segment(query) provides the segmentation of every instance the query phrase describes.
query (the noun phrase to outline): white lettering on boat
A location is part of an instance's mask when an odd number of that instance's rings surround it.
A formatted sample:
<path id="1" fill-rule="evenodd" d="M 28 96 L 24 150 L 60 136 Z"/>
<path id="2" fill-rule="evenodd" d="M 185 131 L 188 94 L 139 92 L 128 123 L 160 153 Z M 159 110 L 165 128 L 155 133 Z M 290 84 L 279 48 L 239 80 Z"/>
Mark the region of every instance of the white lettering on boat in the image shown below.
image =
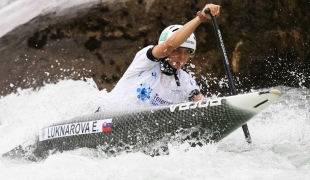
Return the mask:
<path id="1" fill-rule="evenodd" d="M 174 112 L 178 106 L 179 111 L 191 109 L 200 108 L 211 106 L 216 106 L 221 105 L 221 99 L 215 99 L 211 100 L 205 100 L 194 102 L 189 102 L 178 104 L 176 104 L 170 105 L 170 111 L 173 112 Z"/>
<path id="2" fill-rule="evenodd" d="M 112 119 L 105 119 L 101 120 L 91 121 L 85 122 L 81 122 L 66 124 L 58 125 L 45 128 L 40 131 L 39 136 L 39 141 L 43 141 L 45 140 L 63 137 L 70 136 L 85 134 L 97 133 L 104 132 L 108 132 L 112 131 Z"/>

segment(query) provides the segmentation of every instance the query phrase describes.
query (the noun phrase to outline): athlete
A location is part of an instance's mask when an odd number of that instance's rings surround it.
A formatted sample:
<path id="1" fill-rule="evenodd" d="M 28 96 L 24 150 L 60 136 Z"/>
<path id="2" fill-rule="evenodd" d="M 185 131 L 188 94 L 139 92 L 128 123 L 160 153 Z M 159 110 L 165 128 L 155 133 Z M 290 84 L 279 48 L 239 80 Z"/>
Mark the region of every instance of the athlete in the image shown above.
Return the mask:
<path id="1" fill-rule="evenodd" d="M 111 92 L 111 94 L 130 102 L 130 103 L 141 106 L 162 105 L 166 105 L 190 101 L 197 101 L 205 97 L 201 93 L 199 87 L 193 78 L 186 72 L 182 68 L 193 55 L 196 49 L 196 39 L 193 33 L 196 28 L 203 22 L 211 18 L 203 12 L 207 8 L 209 8 L 212 15 L 217 17 L 220 13 L 220 6 L 212 4 L 207 4 L 201 12 L 198 12 L 196 17 L 184 25 L 172 25 L 164 29 L 161 34 L 156 46 L 151 45 L 144 48 L 137 53 L 133 61 L 115 87 Z"/>

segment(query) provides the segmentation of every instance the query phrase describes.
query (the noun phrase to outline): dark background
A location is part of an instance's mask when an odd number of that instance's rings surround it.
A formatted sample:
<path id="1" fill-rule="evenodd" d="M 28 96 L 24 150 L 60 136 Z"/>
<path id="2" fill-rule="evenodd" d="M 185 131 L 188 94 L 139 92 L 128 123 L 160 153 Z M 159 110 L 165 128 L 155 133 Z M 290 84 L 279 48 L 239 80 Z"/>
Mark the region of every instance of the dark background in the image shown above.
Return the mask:
<path id="1" fill-rule="evenodd" d="M 136 52 L 150 44 L 156 44 L 161 31 L 167 26 L 174 24 L 183 24 L 195 17 L 197 11 L 202 9 L 206 3 L 210 3 L 212 1 L 182 0 L 130 0 L 125 2 L 103 3 L 79 11 L 73 15 L 57 16 L 53 13 L 35 18 L 26 24 L 22 25 L 0 38 L 0 97 L 16 91 L 17 88 L 40 88 L 46 83 L 55 83 L 63 79 L 72 79 L 76 80 L 88 77 L 92 77 L 100 89 L 111 90 L 130 64 Z M 238 91 L 245 92 L 253 89 L 272 87 L 280 85 L 295 87 L 310 87 L 309 32 L 309 2 L 300 0 L 285 0 L 271 1 L 249 0 L 221 0 L 216 2 L 222 7 L 221 16 L 217 18 Z M 199 26 L 195 32 L 198 43 L 196 54 L 189 62 L 187 70 L 195 73 L 198 81 L 200 82 L 205 94 L 219 93 L 226 94 L 230 92 L 226 84 L 225 73 L 212 22 L 210 21 Z M 74 8 L 66 9 L 66 13 L 74 12 Z"/>

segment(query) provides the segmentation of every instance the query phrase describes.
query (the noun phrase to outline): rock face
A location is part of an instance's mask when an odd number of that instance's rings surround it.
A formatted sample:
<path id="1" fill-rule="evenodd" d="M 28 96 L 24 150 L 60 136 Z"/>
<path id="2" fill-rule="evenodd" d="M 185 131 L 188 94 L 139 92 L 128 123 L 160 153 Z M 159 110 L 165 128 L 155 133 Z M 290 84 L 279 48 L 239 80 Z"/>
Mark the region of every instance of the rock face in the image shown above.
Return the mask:
<path id="1" fill-rule="evenodd" d="M 173 0 L 169 1 L 161 0 L 130 0 L 111 3 L 102 3 L 79 11 L 73 15 L 57 16 L 53 13 L 37 17 L 26 24 L 20 26 L 4 36 L 0 40 L 0 97 L 16 91 L 18 87 L 25 88 L 38 88 L 47 83 L 54 83 L 61 79 L 80 79 L 88 77 L 92 77 L 100 89 L 111 90 L 130 64 L 136 52 L 147 45 L 156 44 L 161 31 L 167 26 L 173 24 L 183 24 L 195 17 L 196 12 L 204 7 L 204 3 L 197 0 Z M 260 88 L 280 85 L 300 87 L 310 87 L 309 78 L 310 74 L 309 25 L 308 8 L 310 3 L 299 0 L 285 0 L 266 2 L 255 0 L 238 1 L 234 0 L 223 0 L 218 2 L 222 7 L 221 16 L 217 19 L 221 30 L 228 57 L 230 61 L 238 90 L 245 91 L 251 88 Z M 195 73 L 197 78 L 207 94 L 217 92 L 229 92 L 225 82 L 225 72 L 213 27 L 211 21 L 199 26 L 195 32 L 198 42 L 198 48 L 195 55 L 188 64 L 187 70 Z M 67 9 L 68 14 L 74 10 Z"/>

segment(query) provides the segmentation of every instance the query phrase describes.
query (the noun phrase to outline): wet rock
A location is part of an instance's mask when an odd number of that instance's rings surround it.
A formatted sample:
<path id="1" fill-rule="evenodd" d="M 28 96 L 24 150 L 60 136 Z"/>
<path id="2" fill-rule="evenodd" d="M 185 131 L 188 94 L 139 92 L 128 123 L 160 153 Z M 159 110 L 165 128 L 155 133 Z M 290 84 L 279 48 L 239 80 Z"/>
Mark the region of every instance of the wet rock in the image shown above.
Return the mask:
<path id="1" fill-rule="evenodd" d="M 46 83 L 54 83 L 62 79 L 82 79 L 86 77 L 92 77 L 100 89 L 111 90 L 130 64 L 136 52 L 150 44 L 156 44 L 160 33 L 167 26 L 173 24 L 183 24 L 195 17 L 196 12 L 204 6 L 203 2 L 195 0 L 178 1 L 150 0 L 130 0 L 111 3 L 100 3 L 90 7 L 75 9 L 68 9 L 60 16 L 53 12 L 46 15 L 37 17 L 25 24 L 18 27 L 0 38 L 0 96 L 15 92 L 18 87 L 25 88 L 39 88 Z M 219 1 L 222 8 L 221 15 L 218 19 L 228 57 L 231 62 L 233 72 L 238 91 L 246 91 L 252 88 L 261 88 L 281 85 L 298 87 L 303 86 L 310 88 L 309 77 L 310 77 L 309 28 L 307 10 L 308 2 L 288 0 L 270 2 L 262 2 L 253 0 L 241 1 L 233 0 L 231 1 Z M 198 48 L 194 58 L 190 60 L 187 69 L 195 74 L 207 94 L 216 92 L 227 93 L 230 91 L 225 82 L 225 72 L 211 21 L 199 26 L 195 32 L 198 42 Z"/>

